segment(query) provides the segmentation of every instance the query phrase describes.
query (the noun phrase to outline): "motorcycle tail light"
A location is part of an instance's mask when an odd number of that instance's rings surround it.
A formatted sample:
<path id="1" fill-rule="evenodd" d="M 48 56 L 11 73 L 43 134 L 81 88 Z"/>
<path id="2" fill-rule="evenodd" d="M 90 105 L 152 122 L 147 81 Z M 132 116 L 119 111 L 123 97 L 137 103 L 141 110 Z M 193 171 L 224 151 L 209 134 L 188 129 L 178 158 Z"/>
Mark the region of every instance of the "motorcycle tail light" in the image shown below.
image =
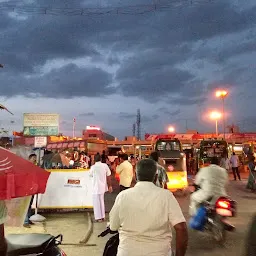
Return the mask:
<path id="1" fill-rule="evenodd" d="M 231 205 L 230 201 L 226 200 L 219 200 L 216 202 L 216 206 L 217 208 L 226 209 L 230 209 L 231 207 Z"/>

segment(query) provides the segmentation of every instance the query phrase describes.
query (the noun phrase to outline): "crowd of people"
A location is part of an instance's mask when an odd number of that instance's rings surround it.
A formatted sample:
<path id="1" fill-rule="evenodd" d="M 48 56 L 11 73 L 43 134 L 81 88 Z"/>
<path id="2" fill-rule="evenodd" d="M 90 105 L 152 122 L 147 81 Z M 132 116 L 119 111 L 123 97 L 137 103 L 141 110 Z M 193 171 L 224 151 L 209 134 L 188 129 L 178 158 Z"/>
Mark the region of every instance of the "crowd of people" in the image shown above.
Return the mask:
<path id="1" fill-rule="evenodd" d="M 156 255 L 165 256 L 170 255 L 171 250 L 172 226 L 176 234 L 176 256 L 184 256 L 186 252 L 188 240 L 188 233 L 185 219 L 178 203 L 172 193 L 165 189 L 168 179 L 165 169 L 159 162 L 162 162 L 157 152 L 152 152 L 149 158 L 136 161 L 135 168 L 132 164 L 132 160 L 125 154 L 121 154 L 116 161 L 116 172 L 119 176 L 119 192 L 109 215 L 110 227 L 111 230 L 119 230 L 119 239 L 118 256 L 135 255 L 133 256 L 152 255 Z M 213 157 L 209 166 L 200 169 L 195 178 L 195 184 L 201 188 L 192 194 L 189 209 L 190 216 L 194 218 L 201 203 L 211 196 L 213 201 L 219 197 L 227 195 L 226 187 L 229 180 L 229 176 L 226 168 L 220 167 L 221 163 L 218 158 Z M 104 195 L 108 190 L 111 194 L 113 190 L 111 182 L 111 171 L 109 167 L 106 163 L 102 163 L 100 155 L 95 157 L 96 163 L 91 167 L 90 174 L 93 178 L 94 190 L 94 214 L 96 222 L 103 222 L 105 219 Z M 234 172 L 238 177 L 236 157 L 234 153 L 229 162 Z M 136 178 L 136 183 L 131 190 L 134 174 Z"/>
<path id="2" fill-rule="evenodd" d="M 118 230 L 120 239 L 117 256 L 124 256 L 128 255 L 139 256 L 144 256 L 148 255 L 157 256 L 166 256 L 171 254 L 172 234 L 172 227 L 176 234 L 175 256 L 185 256 L 188 242 L 188 232 L 185 218 L 179 205 L 176 199 L 171 192 L 167 190 L 168 177 L 162 161 L 157 152 L 152 152 L 148 159 L 138 159 L 134 157 L 130 157 L 126 154 L 120 153 L 114 162 L 110 162 L 104 150 L 102 154 L 98 153 L 94 156 L 89 173 L 93 183 L 92 192 L 95 222 L 101 222 L 105 221 L 105 212 L 104 193 L 113 193 L 112 180 L 112 173 L 118 174 L 119 192 L 109 215 L 109 221 L 110 229 L 114 231 Z M 230 159 L 223 157 L 219 163 L 219 158 L 213 157 L 209 166 L 200 169 L 195 178 L 195 184 L 201 188 L 192 194 L 189 208 L 189 212 L 191 217 L 195 216 L 200 205 L 205 200 L 212 196 L 214 201 L 218 197 L 227 195 L 226 188 L 228 181 L 227 163 L 232 168 L 235 180 L 241 178 L 237 169 L 238 165 L 238 159 L 234 153 Z M 2 200 L 0 202 L 0 255 L 5 255 L 6 250 L 6 246 L 4 238 L 4 224 L 6 217 L 6 208 Z M 249 177 L 248 186 L 255 185 L 255 170 L 254 157 L 250 156 L 249 167 L 253 177 Z M 32 223 L 29 220 L 31 213 L 32 197 L 24 225 L 29 228 Z M 36 154 L 29 155 L 29 161 L 36 163 Z"/>

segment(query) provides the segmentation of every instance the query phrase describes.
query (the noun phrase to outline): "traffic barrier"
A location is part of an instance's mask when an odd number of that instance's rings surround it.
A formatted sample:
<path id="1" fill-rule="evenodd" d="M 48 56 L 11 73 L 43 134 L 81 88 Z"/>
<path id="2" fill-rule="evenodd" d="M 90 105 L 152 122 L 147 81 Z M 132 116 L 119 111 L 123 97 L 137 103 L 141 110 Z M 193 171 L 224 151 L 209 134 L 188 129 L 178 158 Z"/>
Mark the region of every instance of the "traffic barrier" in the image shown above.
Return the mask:
<path id="1" fill-rule="evenodd" d="M 48 180 L 46 190 L 44 194 L 40 194 L 38 198 L 38 206 L 39 210 L 44 210 L 57 209 L 59 210 L 64 209 L 68 210 L 93 208 L 92 197 L 92 182 L 89 176 L 89 170 L 81 169 L 52 169 L 48 170 L 51 174 Z M 36 206 L 36 200 L 34 200 L 32 207 L 35 208 Z"/>

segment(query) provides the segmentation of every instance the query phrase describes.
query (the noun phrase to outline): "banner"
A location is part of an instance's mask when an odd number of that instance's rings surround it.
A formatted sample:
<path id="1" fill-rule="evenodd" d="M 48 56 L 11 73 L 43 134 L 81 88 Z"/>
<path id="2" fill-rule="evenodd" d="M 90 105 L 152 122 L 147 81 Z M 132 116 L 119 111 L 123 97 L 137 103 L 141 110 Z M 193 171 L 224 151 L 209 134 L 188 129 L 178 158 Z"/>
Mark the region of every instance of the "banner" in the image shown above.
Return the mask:
<path id="1" fill-rule="evenodd" d="M 49 170 L 51 173 L 50 177 L 49 177 L 45 194 L 39 195 L 38 199 L 39 205 L 39 209 L 60 209 L 65 208 L 70 209 L 93 208 L 92 199 L 92 179 L 89 175 L 89 170 L 69 169 L 57 169 L 55 170 Z M 35 199 L 32 207 L 35 208 Z"/>

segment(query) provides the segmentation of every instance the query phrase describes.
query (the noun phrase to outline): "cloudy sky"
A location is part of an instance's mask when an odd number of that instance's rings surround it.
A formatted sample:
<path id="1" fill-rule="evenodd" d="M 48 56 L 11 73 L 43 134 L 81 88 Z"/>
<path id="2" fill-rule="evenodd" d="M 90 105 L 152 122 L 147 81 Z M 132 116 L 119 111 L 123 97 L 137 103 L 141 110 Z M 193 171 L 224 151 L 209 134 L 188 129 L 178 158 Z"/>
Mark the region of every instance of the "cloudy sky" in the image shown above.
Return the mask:
<path id="1" fill-rule="evenodd" d="M 255 104 L 256 82 L 256 41 L 256 4 L 255 0 L 219 0 L 206 1 L 196 0 L 191 4 L 182 0 L 84 0 L 48 0 L 6 1 L 0 0 L 0 63 L 4 64 L 4 68 L 0 70 L 0 102 L 10 109 L 15 115 L 11 116 L 1 111 L 0 128 L 22 130 L 22 113 L 59 113 L 61 117 L 60 130 L 66 134 L 71 134 L 73 116 L 77 121 L 77 136 L 86 125 L 99 125 L 106 131 L 120 138 L 132 134 L 132 125 L 135 121 L 137 108 L 140 108 L 142 117 L 142 133 L 151 133 L 166 132 L 168 125 L 175 125 L 177 132 L 185 132 L 186 127 L 200 131 L 214 131 L 214 124 L 207 115 L 211 109 L 221 109 L 221 102 L 213 96 L 216 88 L 225 88 L 230 92 L 226 102 L 226 108 L 228 123 L 238 123 L 243 130 L 256 131 Z M 152 2 L 156 3 L 155 10 Z"/>

